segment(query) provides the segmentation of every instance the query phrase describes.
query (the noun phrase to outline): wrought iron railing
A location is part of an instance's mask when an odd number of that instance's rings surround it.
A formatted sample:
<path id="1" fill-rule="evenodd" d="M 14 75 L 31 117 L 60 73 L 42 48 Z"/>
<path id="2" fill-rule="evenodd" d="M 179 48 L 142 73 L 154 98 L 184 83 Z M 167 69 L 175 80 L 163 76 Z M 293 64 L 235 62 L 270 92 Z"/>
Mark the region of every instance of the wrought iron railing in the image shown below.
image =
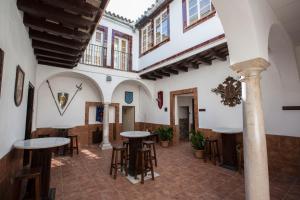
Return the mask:
<path id="1" fill-rule="evenodd" d="M 116 50 L 114 50 L 114 62 L 113 66 L 115 70 L 116 69 L 127 71 L 130 71 L 132 62 L 132 55 L 129 53 Z"/>
<path id="2" fill-rule="evenodd" d="M 93 65 L 98 66 L 105 66 L 107 65 L 106 61 L 107 55 L 107 48 L 102 46 L 91 44 L 89 44 L 86 49 L 81 59 L 80 58 L 80 63 L 85 64 Z"/>

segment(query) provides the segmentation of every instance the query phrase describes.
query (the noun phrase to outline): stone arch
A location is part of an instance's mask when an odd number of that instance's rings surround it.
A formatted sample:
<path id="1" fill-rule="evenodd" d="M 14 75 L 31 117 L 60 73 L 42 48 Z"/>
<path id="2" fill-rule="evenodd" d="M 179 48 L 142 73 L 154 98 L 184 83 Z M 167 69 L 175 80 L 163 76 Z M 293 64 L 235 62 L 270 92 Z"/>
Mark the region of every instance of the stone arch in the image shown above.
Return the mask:
<path id="1" fill-rule="evenodd" d="M 150 91 L 152 90 L 143 82 L 139 80 L 129 79 L 128 80 L 124 80 L 115 85 L 115 87 L 113 87 L 111 95 L 111 98 L 110 99 L 112 100 L 114 94 L 118 87 L 123 84 L 128 83 L 132 83 L 136 84 L 140 86 L 145 90 L 147 96 L 148 95 L 152 100 L 153 94 L 154 93 Z"/>
<path id="2" fill-rule="evenodd" d="M 270 28 L 273 23 L 277 22 L 277 19 L 273 12 L 273 11 L 266 0 L 254 0 L 250 1 L 246 0 L 233 0 L 229 3 L 223 0 L 212 0 L 215 6 L 219 16 L 225 32 L 229 50 L 230 56 L 230 61 L 232 65 L 236 63 L 260 57 L 268 61 L 268 36 Z"/>
<path id="3" fill-rule="evenodd" d="M 91 77 L 82 73 L 73 71 L 61 71 L 52 74 L 44 78 L 37 86 L 37 91 L 39 91 L 40 87 L 48 80 L 55 77 L 60 76 L 66 75 L 67 76 L 75 76 L 79 78 L 81 77 L 86 79 L 92 83 L 97 89 L 97 90 L 99 93 L 101 101 L 104 101 L 104 95 L 102 90 L 97 82 Z"/>

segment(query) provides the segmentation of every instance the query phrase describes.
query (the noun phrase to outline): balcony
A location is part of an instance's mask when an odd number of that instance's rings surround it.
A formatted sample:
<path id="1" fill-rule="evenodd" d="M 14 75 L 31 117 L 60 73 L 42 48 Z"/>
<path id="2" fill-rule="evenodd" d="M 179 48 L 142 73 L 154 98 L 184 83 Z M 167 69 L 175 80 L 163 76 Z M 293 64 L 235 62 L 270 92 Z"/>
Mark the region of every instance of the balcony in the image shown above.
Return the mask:
<path id="1" fill-rule="evenodd" d="M 113 56 L 114 60 L 112 65 L 114 69 L 125 71 L 131 71 L 132 59 L 132 55 L 129 53 L 121 51 L 115 50 L 114 49 Z"/>
<path id="2" fill-rule="evenodd" d="M 106 63 L 107 53 L 107 47 L 99 46 L 100 45 L 89 44 L 86 49 L 81 59 L 80 58 L 80 63 L 85 64 L 97 66 L 104 67 L 108 64 Z"/>

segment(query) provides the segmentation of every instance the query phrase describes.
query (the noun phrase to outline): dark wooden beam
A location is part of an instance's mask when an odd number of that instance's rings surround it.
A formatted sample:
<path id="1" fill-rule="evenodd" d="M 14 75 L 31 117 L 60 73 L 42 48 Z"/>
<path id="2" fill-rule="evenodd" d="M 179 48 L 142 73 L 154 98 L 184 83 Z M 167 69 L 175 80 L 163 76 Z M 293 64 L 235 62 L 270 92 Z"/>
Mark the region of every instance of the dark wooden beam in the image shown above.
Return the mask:
<path id="1" fill-rule="evenodd" d="M 149 74 L 149 76 L 161 79 L 164 77 L 160 75 L 153 72 Z"/>
<path id="2" fill-rule="evenodd" d="M 227 59 L 227 57 L 222 54 L 221 54 L 215 50 L 213 49 L 211 49 L 211 52 L 212 56 L 221 61 L 226 61 Z"/>
<path id="3" fill-rule="evenodd" d="M 64 68 L 66 68 L 71 69 L 75 67 L 76 66 L 72 66 L 63 64 L 54 63 L 52 62 L 38 61 L 38 64 L 46 65 L 59 67 Z"/>
<path id="4" fill-rule="evenodd" d="M 83 50 L 86 44 L 75 40 L 63 38 L 61 37 L 46 33 L 47 32 L 42 32 L 30 29 L 29 32 L 29 37 L 32 39 L 36 40 L 53 44 L 77 50 Z"/>
<path id="5" fill-rule="evenodd" d="M 75 66 L 77 62 L 75 61 L 68 61 L 54 58 L 50 58 L 42 56 L 36 56 L 36 59 L 39 61 L 52 62 L 50 61 L 64 64 L 66 64 L 70 65 Z"/>
<path id="6" fill-rule="evenodd" d="M 195 63 L 188 62 L 190 63 L 185 64 L 185 66 L 191 68 L 195 69 L 199 69 L 199 64 Z"/>
<path id="7" fill-rule="evenodd" d="M 37 18 L 32 17 L 27 14 L 24 14 L 23 23 L 27 26 L 35 30 L 44 31 L 57 35 L 63 36 L 69 38 L 81 41 L 86 41 L 90 38 L 90 34 L 76 30 L 75 30 L 61 26 L 61 25 L 45 21 L 45 20 Z"/>
<path id="8" fill-rule="evenodd" d="M 32 41 L 32 47 L 36 49 L 39 49 L 53 52 L 67 55 L 76 56 L 80 56 L 82 52 L 82 51 L 72 49 L 51 44 L 39 41 L 33 40 Z"/>
<path id="9" fill-rule="evenodd" d="M 172 68 L 166 68 L 164 69 L 163 69 L 164 71 L 177 75 L 180 73 L 178 71 Z"/>
<path id="10" fill-rule="evenodd" d="M 62 9 L 56 8 L 55 7 L 39 3 L 38 1 L 28 0 L 18 0 L 17 3 L 18 8 L 22 11 L 31 15 L 47 19 L 53 21 L 59 22 L 66 25 L 70 25 L 74 27 L 75 28 L 80 28 L 88 30 L 95 22 L 83 18 L 79 15 L 76 15 L 66 12 Z"/>
<path id="11" fill-rule="evenodd" d="M 212 65 L 212 61 L 206 58 L 202 57 L 198 57 L 196 60 L 196 63 L 199 63 L 207 65 Z"/>
<path id="12" fill-rule="evenodd" d="M 170 77 L 170 74 L 162 71 L 163 70 L 156 70 L 155 73 L 162 76 L 166 76 Z"/>
<path id="13" fill-rule="evenodd" d="M 283 105 L 282 110 L 300 110 L 300 106 L 284 106 Z"/>
<path id="14" fill-rule="evenodd" d="M 188 72 L 188 67 L 184 66 L 177 66 L 176 68 L 181 71 L 186 72 Z"/>
<path id="15" fill-rule="evenodd" d="M 43 50 L 38 49 L 34 49 L 34 54 L 37 56 L 41 56 L 45 57 L 58 59 L 62 60 L 71 61 L 77 61 L 78 63 L 79 59 L 79 56 L 72 56 L 56 53 Z"/>
<path id="16" fill-rule="evenodd" d="M 86 16 L 89 17 L 93 17 L 93 16 L 98 10 L 98 8 L 93 6 L 90 4 L 85 3 L 81 0 L 62 0 L 64 1 L 58 0 L 41 0 L 42 2 L 52 6 L 61 8 L 69 10 Z"/>
<path id="17" fill-rule="evenodd" d="M 152 77 L 151 77 L 147 75 L 141 75 L 142 80 L 143 79 L 146 79 L 155 81 L 157 79 Z"/>

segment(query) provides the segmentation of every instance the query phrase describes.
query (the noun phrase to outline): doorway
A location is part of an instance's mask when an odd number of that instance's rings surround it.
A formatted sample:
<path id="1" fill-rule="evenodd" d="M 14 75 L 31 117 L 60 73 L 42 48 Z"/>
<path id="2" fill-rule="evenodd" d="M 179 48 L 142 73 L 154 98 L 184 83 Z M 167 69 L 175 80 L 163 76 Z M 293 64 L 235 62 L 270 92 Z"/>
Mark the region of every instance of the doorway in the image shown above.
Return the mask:
<path id="1" fill-rule="evenodd" d="M 178 107 L 179 123 L 180 139 L 181 140 L 188 140 L 189 136 L 190 127 L 189 114 L 190 111 L 189 106 L 180 106 Z"/>
<path id="2" fill-rule="evenodd" d="M 24 138 L 26 139 L 30 139 L 31 138 L 32 124 L 33 113 L 34 95 L 34 90 L 35 90 L 34 86 L 30 83 L 29 82 L 28 93 L 27 105 L 26 118 L 25 136 Z M 23 166 L 25 166 L 29 164 L 29 151 L 24 150 L 23 161 Z"/>
<path id="3" fill-rule="evenodd" d="M 134 131 L 135 117 L 135 107 L 133 106 L 122 106 L 122 131 Z"/>

